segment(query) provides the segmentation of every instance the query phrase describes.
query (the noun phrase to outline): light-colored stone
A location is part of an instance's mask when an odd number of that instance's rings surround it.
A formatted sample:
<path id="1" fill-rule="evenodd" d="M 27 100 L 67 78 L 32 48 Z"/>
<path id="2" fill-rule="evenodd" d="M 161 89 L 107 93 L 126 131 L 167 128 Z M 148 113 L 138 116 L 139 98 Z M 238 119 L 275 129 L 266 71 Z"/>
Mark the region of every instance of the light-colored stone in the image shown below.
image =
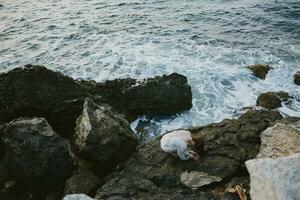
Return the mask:
<path id="1" fill-rule="evenodd" d="M 248 170 L 250 174 L 251 182 L 251 188 L 250 193 L 252 200 L 299 200 L 300 198 L 300 153 L 298 153 L 293 155 L 274 159 L 270 158 L 259 159 L 255 159 L 247 161 L 246 164 Z"/>
<path id="2" fill-rule="evenodd" d="M 297 122 L 293 124 L 276 124 L 276 125 L 265 130 L 261 135 L 261 144 L 260 151 L 257 156 L 257 158 L 275 158 L 289 155 L 300 152 L 300 132 L 299 128 L 300 124 L 300 121 Z"/>
<path id="3" fill-rule="evenodd" d="M 94 200 L 94 199 L 84 194 L 71 194 L 73 195 L 68 195 L 63 198 L 63 200 Z"/>
<path id="4" fill-rule="evenodd" d="M 206 173 L 204 172 L 196 171 L 186 172 L 188 171 L 181 173 L 180 178 L 181 182 L 189 188 L 193 189 L 197 189 L 205 185 L 208 185 L 214 182 L 218 182 L 222 180 L 222 178 L 217 176 L 213 176 Z"/>

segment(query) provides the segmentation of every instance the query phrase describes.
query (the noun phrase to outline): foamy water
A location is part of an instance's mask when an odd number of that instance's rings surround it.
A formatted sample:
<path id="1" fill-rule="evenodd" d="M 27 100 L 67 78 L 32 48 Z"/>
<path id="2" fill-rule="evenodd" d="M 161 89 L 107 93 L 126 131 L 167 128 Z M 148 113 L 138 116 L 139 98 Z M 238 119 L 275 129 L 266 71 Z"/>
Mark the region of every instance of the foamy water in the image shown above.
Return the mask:
<path id="1" fill-rule="evenodd" d="M 300 0 L 265 1 L 259 0 L 220 0 L 214 1 L 200 0 L 139 0 L 82 0 L 74 1 L 42 0 L 36 1 L 16 0 L 12 1 L 0 0 L 0 36 L 0 71 L 4 72 L 26 64 L 41 64 L 75 78 L 92 79 L 98 81 L 102 81 L 110 79 L 130 77 L 138 79 L 176 72 L 183 74 L 187 77 L 193 93 L 193 106 L 191 110 L 172 116 L 162 118 L 148 119 L 146 115 L 140 117 L 148 122 L 149 134 L 154 135 L 167 130 L 205 124 L 219 121 L 225 118 L 232 118 L 238 110 L 246 106 L 253 106 L 259 93 L 263 92 L 283 90 L 289 92 L 295 99 L 279 109 L 284 114 L 296 116 L 300 116 L 300 87 L 295 85 L 292 78 L 294 72 L 300 69 Z M 266 80 L 261 80 L 253 76 L 245 66 L 256 63 L 270 64 L 273 68 L 269 73 Z M 137 126 L 138 120 L 131 124 L 133 129 Z"/>

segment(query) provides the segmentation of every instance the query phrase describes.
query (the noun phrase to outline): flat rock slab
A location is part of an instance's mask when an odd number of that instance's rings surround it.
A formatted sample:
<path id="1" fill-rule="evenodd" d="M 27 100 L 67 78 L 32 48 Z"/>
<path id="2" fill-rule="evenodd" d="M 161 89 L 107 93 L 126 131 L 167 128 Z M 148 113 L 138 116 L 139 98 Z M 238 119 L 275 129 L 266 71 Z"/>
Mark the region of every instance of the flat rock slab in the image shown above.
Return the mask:
<path id="1" fill-rule="evenodd" d="M 222 177 L 214 176 L 212 176 L 204 172 L 196 171 L 193 171 L 189 172 L 185 172 L 180 175 L 180 178 L 181 182 L 189 188 L 192 189 L 197 189 L 203 186 L 208 185 L 212 183 L 221 181 L 222 179 Z"/>
<path id="2" fill-rule="evenodd" d="M 273 200 L 300 200 L 300 170 L 300 153 L 298 153 L 290 156 L 273 159 L 269 158 L 261 159 L 255 159 L 247 161 L 246 164 L 248 170 L 250 174 L 251 182 L 251 188 L 250 192 L 252 200 L 262 200 L 266 199 Z"/>

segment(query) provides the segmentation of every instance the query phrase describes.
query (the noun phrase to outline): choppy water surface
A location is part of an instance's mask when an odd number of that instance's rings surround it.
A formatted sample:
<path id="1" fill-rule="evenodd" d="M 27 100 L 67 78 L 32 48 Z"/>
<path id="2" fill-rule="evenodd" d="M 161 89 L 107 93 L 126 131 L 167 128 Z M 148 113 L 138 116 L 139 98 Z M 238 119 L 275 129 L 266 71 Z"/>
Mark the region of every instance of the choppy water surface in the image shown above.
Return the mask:
<path id="1" fill-rule="evenodd" d="M 235 112 L 245 106 L 255 105 L 256 96 L 261 92 L 283 90 L 290 92 L 296 99 L 281 108 L 281 112 L 291 115 L 300 116 L 300 89 L 293 83 L 292 76 L 295 71 L 300 69 L 300 0 L 213 0 L 96 0 L 38 0 L 34 1 L 24 0 L 0 0 L 0 36 L 0 71 L 6 71 L 29 63 L 41 64 L 75 78 L 93 79 L 97 81 L 127 77 L 142 78 L 174 72 L 182 73 L 187 76 L 193 92 L 193 108 L 189 111 L 161 119 L 154 119 L 148 123 L 152 133 L 161 132 L 170 129 L 210 123 L 233 117 Z M 262 63 L 271 64 L 273 68 L 266 80 L 260 80 L 252 76 L 245 66 L 256 63 Z M 136 121 L 132 126 L 136 126 Z"/>

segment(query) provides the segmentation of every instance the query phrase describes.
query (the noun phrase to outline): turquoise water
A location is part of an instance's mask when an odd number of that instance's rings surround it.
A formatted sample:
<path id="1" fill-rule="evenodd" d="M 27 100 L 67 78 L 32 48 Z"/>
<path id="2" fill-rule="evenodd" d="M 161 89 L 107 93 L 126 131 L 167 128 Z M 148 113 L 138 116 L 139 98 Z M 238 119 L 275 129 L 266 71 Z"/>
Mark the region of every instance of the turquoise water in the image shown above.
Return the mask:
<path id="1" fill-rule="evenodd" d="M 63 1 L 53 0 L 42 0 L 36 1 L 16 0 L 12 1 L 0 0 L 0 36 L 0 71 L 4 72 L 29 63 L 41 64 L 75 78 L 92 79 L 98 81 L 125 77 L 142 78 L 174 72 L 182 73 L 187 76 L 193 92 L 193 108 L 189 111 L 158 119 L 153 119 L 148 123 L 150 134 L 155 134 L 172 129 L 217 122 L 225 118 L 232 118 L 238 110 L 246 106 L 253 106 L 259 93 L 269 91 L 285 90 L 291 93 L 296 99 L 279 109 L 284 114 L 296 116 L 300 116 L 300 88 L 293 83 L 292 77 L 294 72 L 300 69 L 300 0 L 294 0 L 200 0 L 139 0 L 67 0 Z M 269 64 L 273 67 L 265 81 L 253 77 L 245 66 L 256 63 Z M 133 129 L 137 125 L 137 121 L 132 124 Z M 148 119 L 142 115 L 140 119 Z"/>

